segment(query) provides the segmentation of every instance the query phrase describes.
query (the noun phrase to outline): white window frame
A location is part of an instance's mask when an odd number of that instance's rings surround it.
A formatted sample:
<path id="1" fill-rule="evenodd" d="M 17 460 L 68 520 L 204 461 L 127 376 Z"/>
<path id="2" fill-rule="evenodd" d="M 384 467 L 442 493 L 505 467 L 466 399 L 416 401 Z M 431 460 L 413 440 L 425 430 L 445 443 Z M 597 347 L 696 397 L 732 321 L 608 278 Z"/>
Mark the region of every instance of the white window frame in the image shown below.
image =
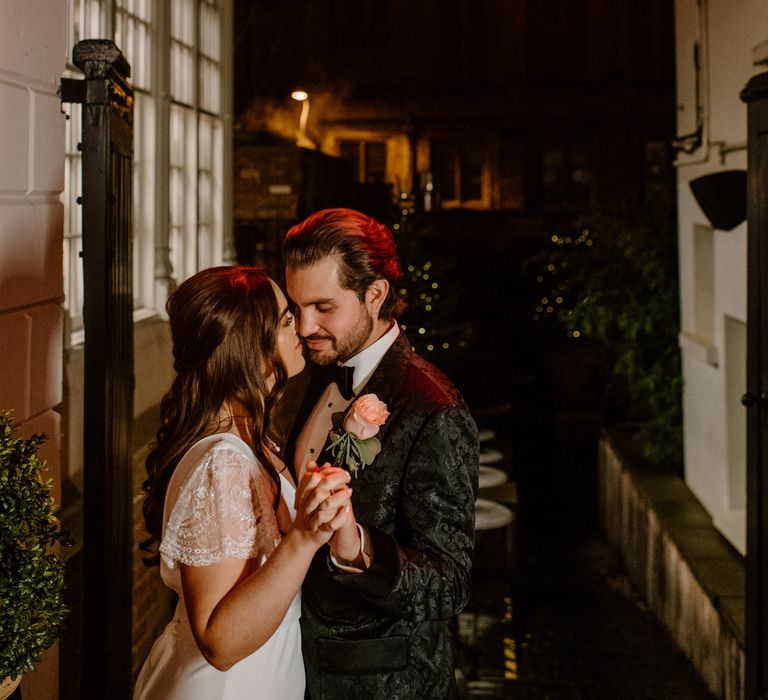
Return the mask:
<path id="1" fill-rule="evenodd" d="M 436 140 L 431 144 L 431 148 L 435 147 L 449 149 L 453 152 L 453 165 L 454 189 L 457 196 L 452 199 L 441 199 L 441 207 L 446 208 L 487 209 L 491 207 L 491 177 L 490 156 L 491 150 L 486 143 L 458 139 L 459 140 Z M 482 157 L 481 178 L 481 198 L 466 199 L 462 193 L 462 149 L 468 146 L 479 149 Z"/>
<path id="2" fill-rule="evenodd" d="M 167 296 L 174 286 L 204 267 L 232 261 L 231 222 L 231 129 L 233 0 L 69 0 L 68 51 L 82 38 L 113 38 L 132 66 L 132 82 L 136 96 L 134 118 L 133 231 L 134 241 L 134 321 L 163 313 Z M 82 325 L 83 282 L 80 253 L 82 248 L 81 211 L 77 202 L 81 194 L 80 121 L 80 105 L 65 105 L 70 118 L 66 131 L 65 187 L 62 197 L 65 213 L 64 259 L 65 305 L 70 347 L 84 341 Z M 192 60 L 182 101 L 174 98 L 171 81 L 174 26 L 174 14 L 192 31 L 184 35 Z M 180 110 L 184 112 L 183 201 L 181 221 L 172 222 L 171 183 L 178 174 L 171 168 L 173 140 L 180 135 L 174 132 L 170 119 Z M 68 56 L 66 77 L 81 77 Z M 184 235 L 175 235 L 174 224 Z"/>

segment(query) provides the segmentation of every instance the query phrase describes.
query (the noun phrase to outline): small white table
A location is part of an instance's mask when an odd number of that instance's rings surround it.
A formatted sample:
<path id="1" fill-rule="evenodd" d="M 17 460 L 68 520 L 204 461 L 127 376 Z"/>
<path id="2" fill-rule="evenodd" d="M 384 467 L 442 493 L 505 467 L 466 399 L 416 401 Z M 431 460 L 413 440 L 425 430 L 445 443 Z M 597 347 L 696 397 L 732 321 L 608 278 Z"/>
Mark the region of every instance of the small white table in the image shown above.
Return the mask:
<path id="1" fill-rule="evenodd" d="M 493 530 L 499 528 L 504 528 L 512 523 L 514 516 L 512 510 L 501 504 L 482 498 L 477 498 L 475 506 L 475 530 Z"/>
<path id="2" fill-rule="evenodd" d="M 481 464 L 479 468 L 479 481 L 478 485 L 480 489 L 490 488 L 491 487 L 500 485 L 508 481 L 508 477 L 506 473 L 500 469 Z"/>
<path id="3" fill-rule="evenodd" d="M 479 431 L 479 440 L 481 443 L 490 441 L 495 439 L 496 435 L 495 431 L 489 428 L 481 428 Z"/>
<path id="4" fill-rule="evenodd" d="M 491 464 L 499 462 L 503 460 L 504 458 L 503 454 L 498 450 L 483 447 L 480 451 L 479 458 L 479 464 Z"/>

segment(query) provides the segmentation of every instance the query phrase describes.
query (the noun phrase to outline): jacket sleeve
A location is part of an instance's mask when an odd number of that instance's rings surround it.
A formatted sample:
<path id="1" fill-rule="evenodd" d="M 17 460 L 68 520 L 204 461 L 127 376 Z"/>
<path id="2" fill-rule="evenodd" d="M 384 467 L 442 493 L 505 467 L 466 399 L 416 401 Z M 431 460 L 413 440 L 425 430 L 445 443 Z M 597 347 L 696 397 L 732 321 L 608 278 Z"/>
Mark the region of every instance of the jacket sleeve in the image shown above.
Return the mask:
<path id="1" fill-rule="evenodd" d="M 413 442 L 405 467 L 401 497 L 400 521 L 393 536 L 377 528 L 368 526 L 372 541 L 373 561 L 371 568 L 358 575 L 337 574 L 336 580 L 354 589 L 364 598 L 381 609 L 394 615 L 415 620 L 443 620 L 451 618 L 465 606 L 469 598 L 471 565 L 474 539 L 474 513 L 478 476 L 478 439 L 476 426 L 465 406 L 454 406 L 436 411 L 427 417 Z"/>

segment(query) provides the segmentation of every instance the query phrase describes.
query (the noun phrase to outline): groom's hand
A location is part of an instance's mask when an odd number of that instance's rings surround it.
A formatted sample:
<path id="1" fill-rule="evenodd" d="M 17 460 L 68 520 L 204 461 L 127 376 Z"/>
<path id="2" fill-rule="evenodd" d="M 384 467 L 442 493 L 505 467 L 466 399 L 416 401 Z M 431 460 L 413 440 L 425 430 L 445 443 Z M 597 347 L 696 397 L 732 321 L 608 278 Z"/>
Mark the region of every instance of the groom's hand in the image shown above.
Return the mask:
<path id="1" fill-rule="evenodd" d="M 369 568 L 372 562 L 372 553 L 370 545 L 370 536 L 365 527 L 357 523 L 351 501 L 350 504 L 350 511 L 346 520 L 334 533 L 329 542 L 331 558 L 334 565 L 347 573 L 360 573 Z"/>
<path id="2" fill-rule="evenodd" d="M 341 520 L 336 517 L 343 510 L 351 512 L 349 499 L 352 492 L 347 486 L 350 478 L 349 473 L 344 470 L 326 465 L 322 468 L 318 468 L 315 462 L 310 462 L 298 486 L 294 505 L 298 520 L 312 527 L 313 531 L 322 530 L 330 534 L 338 528 L 342 522 L 346 522 L 347 518 Z"/>

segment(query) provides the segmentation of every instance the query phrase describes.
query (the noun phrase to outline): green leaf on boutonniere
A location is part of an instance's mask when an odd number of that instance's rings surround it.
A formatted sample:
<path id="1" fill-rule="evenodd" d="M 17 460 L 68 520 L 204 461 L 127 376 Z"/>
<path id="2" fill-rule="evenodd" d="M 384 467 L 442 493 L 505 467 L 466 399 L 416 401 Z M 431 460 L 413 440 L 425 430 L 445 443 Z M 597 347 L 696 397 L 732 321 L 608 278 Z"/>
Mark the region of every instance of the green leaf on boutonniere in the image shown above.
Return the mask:
<path id="1" fill-rule="evenodd" d="M 372 437 L 365 440 L 355 440 L 354 444 L 357 450 L 361 465 L 364 466 L 371 464 L 375 458 L 381 451 L 381 444 L 377 437 Z"/>

